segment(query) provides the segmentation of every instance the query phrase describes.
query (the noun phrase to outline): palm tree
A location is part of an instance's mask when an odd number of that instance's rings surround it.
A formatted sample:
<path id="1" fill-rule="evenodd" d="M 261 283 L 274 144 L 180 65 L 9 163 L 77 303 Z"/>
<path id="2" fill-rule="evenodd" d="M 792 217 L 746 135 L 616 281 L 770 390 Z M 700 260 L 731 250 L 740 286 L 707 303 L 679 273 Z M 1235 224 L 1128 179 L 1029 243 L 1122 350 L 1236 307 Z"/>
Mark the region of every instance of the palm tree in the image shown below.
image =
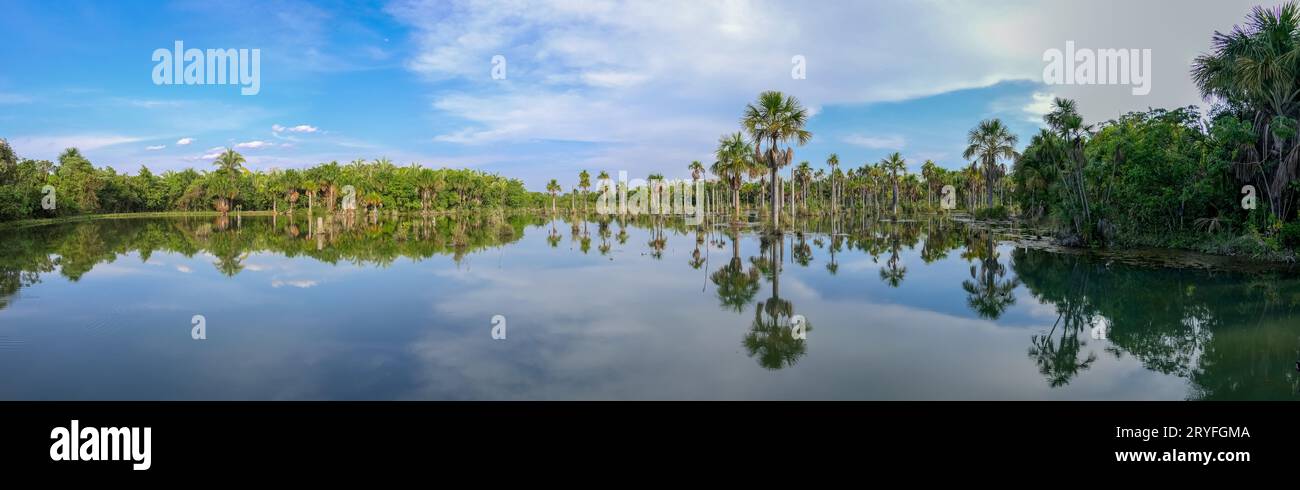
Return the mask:
<path id="1" fill-rule="evenodd" d="M 982 121 L 968 133 L 968 146 L 963 153 L 963 158 L 969 159 L 978 157 L 984 168 L 985 182 L 987 189 L 987 206 L 992 207 L 993 203 L 995 175 L 999 158 L 1011 160 L 1016 158 L 1020 155 L 1015 149 L 1018 138 L 997 118 Z"/>
<path id="2" fill-rule="evenodd" d="M 666 200 L 662 194 L 664 188 L 663 184 L 664 176 L 659 173 L 651 173 L 647 176 L 646 183 L 646 188 L 650 201 L 649 208 L 652 213 L 657 213 L 661 212 L 662 206 Z"/>
<path id="3" fill-rule="evenodd" d="M 755 167 L 752 148 L 740 132 L 729 135 L 724 135 L 719 141 L 719 145 L 715 152 L 716 161 L 712 166 L 711 171 L 721 179 L 725 180 L 731 189 L 734 212 L 734 218 L 738 221 L 740 214 L 740 189 L 745 175 L 750 174 Z"/>
<path id="4" fill-rule="evenodd" d="M 1295 193 L 1294 181 L 1300 172 L 1300 154 L 1294 121 L 1300 118 L 1300 59 L 1300 9 L 1293 1 L 1278 7 L 1254 7 L 1244 24 L 1226 33 L 1216 32 L 1212 40 L 1213 50 L 1194 59 L 1191 75 L 1205 99 L 1218 99 L 1251 119 L 1256 140 L 1253 144 L 1234 150 L 1236 163 L 1240 165 L 1238 177 L 1261 183 L 1274 214 L 1280 217 L 1292 216 L 1289 197 Z"/>
<path id="5" fill-rule="evenodd" d="M 809 162 L 803 160 L 797 169 L 798 180 L 801 186 L 802 195 L 801 196 L 802 206 L 806 211 L 808 208 L 808 200 L 809 184 L 812 177 L 812 170 Z"/>
<path id="6" fill-rule="evenodd" d="M 302 188 L 307 194 L 309 202 L 309 214 L 311 214 L 313 209 L 314 195 L 320 190 L 320 184 L 316 181 L 312 179 L 307 179 L 301 183 Z"/>
<path id="7" fill-rule="evenodd" d="M 1073 100 L 1057 98 L 1053 101 L 1054 109 L 1043 118 L 1050 130 L 1042 130 L 1035 140 L 1043 144 L 1040 151 L 1044 152 L 1047 159 L 1052 160 L 1056 166 L 1053 170 L 1064 179 L 1064 187 L 1073 211 L 1070 216 L 1076 232 L 1086 241 L 1092 234 L 1091 204 L 1089 198 L 1084 171 L 1087 164 L 1087 158 L 1083 151 L 1093 129 L 1092 125 L 1085 125 Z"/>
<path id="8" fill-rule="evenodd" d="M 880 165 L 883 170 L 889 172 L 892 185 L 892 192 L 891 196 L 893 213 L 897 216 L 898 208 L 898 185 L 899 181 L 898 174 L 900 171 L 906 173 L 906 168 L 905 159 L 902 158 L 899 152 L 895 152 L 880 161 Z"/>
<path id="9" fill-rule="evenodd" d="M 561 191 L 561 187 L 558 183 L 556 179 L 551 179 L 546 188 L 547 192 L 550 193 L 552 200 L 552 213 L 555 214 L 556 212 L 556 195 Z"/>
<path id="10" fill-rule="evenodd" d="M 927 194 L 927 205 L 933 206 L 933 197 L 937 192 L 937 187 L 941 182 L 941 169 L 931 160 L 927 159 L 921 166 L 921 171 L 922 177 L 925 181 Z"/>
<path id="11" fill-rule="evenodd" d="M 688 167 L 692 180 L 692 191 L 693 193 L 699 181 L 705 176 L 705 169 L 701 162 L 694 160 Z M 704 199 L 703 196 L 697 196 L 695 200 L 700 201 Z M 694 206 L 702 206 L 703 202 L 696 202 Z"/>
<path id="12" fill-rule="evenodd" d="M 837 212 L 838 206 L 838 193 L 836 177 L 837 175 L 835 171 L 840 163 L 837 153 L 832 153 L 827 158 L 826 162 L 829 167 L 832 178 L 831 185 L 831 192 L 832 208 L 833 212 Z"/>
<path id="13" fill-rule="evenodd" d="M 814 174 L 813 179 L 817 184 L 817 188 L 816 192 L 818 197 L 818 201 L 819 205 L 823 204 L 822 183 L 825 179 L 825 170 L 821 169 L 817 169 Z"/>
<path id="14" fill-rule="evenodd" d="M 289 205 L 289 213 L 291 217 L 294 211 L 294 207 L 299 198 L 299 193 L 298 191 L 301 179 L 300 174 L 297 170 L 289 169 L 284 172 L 282 178 L 282 184 L 280 187 L 280 191 L 285 194 L 285 199 Z"/>
<path id="15" fill-rule="evenodd" d="M 218 193 L 222 215 L 226 213 L 231 205 L 238 191 L 237 179 L 240 174 L 248 170 L 242 165 L 247 162 L 243 156 L 228 146 L 217 158 L 212 164 L 217 167 L 218 178 L 226 180 L 221 185 Z"/>
<path id="16" fill-rule="evenodd" d="M 432 205 L 437 194 L 444 187 L 445 182 L 439 173 L 431 169 L 419 169 L 415 179 L 416 185 L 420 192 L 421 202 L 421 211 L 423 215 L 427 215 L 431 211 Z"/>
<path id="17" fill-rule="evenodd" d="M 337 202 L 337 194 L 340 189 L 338 185 L 340 177 L 342 173 L 339 165 L 335 160 L 329 163 L 313 168 L 314 179 L 317 180 L 325 194 L 327 212 L 332 213 Z"/>
<path id="18" fill-rule="evenodd" d="M 966 190 L 966 196 L 965 205 L 969 208 L 968 211 L 972 211 L 978 201 L 978 191 L 981 185 L 981 178 L 977 162 L 972 162 L 970 166 L 963 168 L 962 175 Z"/>
<path id="19" fill-rule="evenodd" d="M 602 169 L 597 176 L 597 181 L 600 186 L 599 190 L 603 193 L 609 190 L 610 182 L 610 176 L 608 172 Z M 607 206 L 610 203 L 606 203 Z"/>
<path id="20" fill-rule="evenodd" d="M 795 97 L 785 95 L 778 91 L 766 91 L 759 94 L 756 103 L 747 105 L 742 120 L 742 125 L 754 143 L 754 160 L 763 164 L 770 170 L 771 186 L 773 229 L 779 229 L 780 198 L 778 192 L 779 183 L 778 170 L 793 161 L 793 150 L 788 145 L 783 151 L 779 146 L 794 140 L 801 147 L 811 139 L 812 133 L 804 129 L 808 116 L 807 111 Z"/>
<path id="21" fill-rule="evenodd" d="M 582 197 L 584 204 L 582 209 L 585 214 L 587 206 L 586 193 L 591 186 L 590 175 L 586 169 L 583 169 L 579 174 L 579 183 L 578 187 L 582 190 Z"/>

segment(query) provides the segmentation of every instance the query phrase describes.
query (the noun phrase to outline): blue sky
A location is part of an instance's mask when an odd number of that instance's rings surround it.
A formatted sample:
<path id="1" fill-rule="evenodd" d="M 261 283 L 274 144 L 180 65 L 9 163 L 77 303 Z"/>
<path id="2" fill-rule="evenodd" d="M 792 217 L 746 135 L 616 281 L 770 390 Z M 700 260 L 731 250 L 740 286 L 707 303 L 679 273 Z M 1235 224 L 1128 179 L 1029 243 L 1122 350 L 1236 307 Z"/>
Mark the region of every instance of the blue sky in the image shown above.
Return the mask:
<path id="1" fill-rule="evenodd" d="M 0 132 L 22 157 L 54 159 L 66 146 L 78 146 L 95 164 L 133 173 L 142 163 L 155 171 L 209 167 L 215 148 L 236 146 L 256 169 L 304 167 L 325 161 L 387 157 L 400 164 L 478 168 L 520 178 L 538 191 L 550 177 L 570 182 L 581 168 L 683 176 L 691 159 L 708 163 L 720 135 L 736 131 L 741 110 L 762 90 L 779 89 L 800 98 L 814 113 L 809 126 L 815 138 L 795 156 L 821 166 L 831 151 L 853 167 L 899 150 L 915 170 L 925 158 L 950 168 L 959 167 L 965 133 L 981 119 L 999 116 L 1025 139 L 1036 130 L 1038 119 L 1051 96 L 1076 97 L 1089 120 L 1104 120 L 1130 110 L 1200 103 L 1185 74 L 1191 58 L 1206 49 L 1213 30 L 1226 30 L 1246 15 L 1250 2 L 1140 2 L 1100 1 L 1077 5 L 1014 1 L 960 2 L 941 0 L 817 3 L 727 0 L 696 2 L 516 1 L 512 0 L 356 2 L 247 1 L 103 2 L 5 0 L 0 14 Z M 1150 48 L 1155 55 L 1152 94 L 1132 96 L 1127 87 L 1045 86 L 1041 81 L 1044 49 L 1062 49 L 1066 39 L 1097 48 Z M 245 96 L 233 85 L 155 85 L 151 79 L 154 49 L 170 49 L 176 40 L 198 49 L 255 48 L 261 51 L 259 94 Z M 791 78 L 792 56 L 807 59 L 807 79 Z M 506 79 L 491 78 L 493 55 L 506 57 Z M 1171 21 L 1156 28 L 1146 24 L 1157 14 Z"/>

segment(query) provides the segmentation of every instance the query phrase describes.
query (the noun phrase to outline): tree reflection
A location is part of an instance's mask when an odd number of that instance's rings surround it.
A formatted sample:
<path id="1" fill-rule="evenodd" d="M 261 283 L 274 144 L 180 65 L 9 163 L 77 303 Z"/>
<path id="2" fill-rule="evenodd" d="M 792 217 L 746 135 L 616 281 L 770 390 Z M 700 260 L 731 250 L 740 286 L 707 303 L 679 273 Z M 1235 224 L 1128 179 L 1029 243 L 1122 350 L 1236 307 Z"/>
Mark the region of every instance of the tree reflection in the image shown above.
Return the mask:
<path id="1" fill-rule="evenodd" d="M 1036 300 L 1054 306 L 1059 319 L 1050 331 L 1032 337 L 1029 352 L 1052 387 L 1065 384 L 1091 365 L 1098 353 L 1082 351 L 1089 343 L 1107 346 L 1103 351 L 1115 357 L 1132 356 L 1150 371 L 1187 378 L 1191 383 L 1190 399 L 1290 399 L 1296 397 L 1297 379 L 1294 366 L 1300 347 L 1300 283 L 1292 277 L 1274 277 L 1188 269 L 1152 268 L 1041 250 L 1018 249 L 1012 252 L 1012 267 Z"/>
<path id="2" fill-rule="evenodd" d="M 1029 355 L 1035 362 L 1041 374 L 1045 376 L 1052 387 L 1058 387 L 1066 384 L 1081 371 L 1088 369 L 1097 359 L 1096 353 L 1089 352 L 1087 356 L 1080 358 L 1081 349 L 1087 343 L 1082 340 L 1082 334 L 1087 332 L 1089 324 L 1085 316 L 1079 315 L 1077 309 L 1068 306 L 1063 309 L 1058 309 L 1059 315 L 1051 330 L 1045 333 L 1031 335 L 1031 346 L 1028 351 Z M 1059 328 L 1059 336 L 1055 335 Z"/>
<path id="3" fill-rule="evenodd" d="M 968 294 L 967 302 L 969 307 L 982 317 L 997 320 L 1015 301 L 1014 290 L 1020 284 L 1016 278 L 1006 279 L 1007 268 L 1002 264 L 991 231 L 980 231 L 968 246 L 968 251 L 978 258 L 978 267 L 973 264 L 970 268 L 970 279 L 963 281 L 962 287 Z"/>
<path id="4" fill-rule="evenodd" d="M 418 259 L 447 254 L 457 261 L 467 253 L 519 240 L 527 223 L 537 224 L 532 217 L 515 216 L 508 219 L 472 216 L 466 216 L 457 223 L 447 219 L 435 226 L 425 219 L 378 220 L 366 226 L 359 226 L 345 214 L 310 220 L 306 234 L 293 219 L 254 218 L 238 215 L 210 218 L 130 219 L 110 219 L 8 229 L 0 244 L 0 308 L 5 307 L 18 290 L 39 282 L 41 275 L 56 272 L 74 283 L 98 264 L 112 262 L 122 255 L 134 253 L 147 262 L 158 250 L 190 257 L 205 252 L 214 257 L 213 267 L 223 275 L 234 276 L 244 272 L 246 260 L 254 253 L 268 251 L 291 257 L 306 256 L 331 264 L 343 261 L 359 264 L 389 265 L 402 256 Z"/>
<path id="5" fill-rule="evenodd" d="M 715 291 L 721 306 L 739 313 L 753 300 L 759 289 L 759 271 L 753 267 L 746 269 L 739 255 L 739 230 L 732 228 L 728 234 L 732 247 L 732 255 L 728 263 L 713 273 L 710 278 L 715 286 Z"/>
<path id="6" fill-rule="evenodd" d="M 764 270 L 771 285 L 771 297 L 757 303 L 751 328 L 742 341 L 750 357 L 756 357 L 760 366 L 772 370 L 793 366 L 807 351 L 806 340 L 796 337 L 794 330 L 794 308 L 791 302 L 780 297 L 780 278 L 782 265 L 784 258 L 784 239 L 779 236 L 764 236 L 761 240 L 761 255 L 752 260 L 760 270 Z M 805 332 L 810 331 L 812 327 L 806 321 L 803 327 Z"/>
<path id="7" fill-rule="evenodd" d="M 907 269 L 901 262 L 900 254 L 902 246 L 903 236 L 898 227 L 900 225 L 895 221 L 887 232 L 887 236 L 888 248 L 890 256 L 886 263 L 885 267 L 879 270 L 879 275 L 882 280 L 891 287 L 899 287 L 907 272 Z"/>

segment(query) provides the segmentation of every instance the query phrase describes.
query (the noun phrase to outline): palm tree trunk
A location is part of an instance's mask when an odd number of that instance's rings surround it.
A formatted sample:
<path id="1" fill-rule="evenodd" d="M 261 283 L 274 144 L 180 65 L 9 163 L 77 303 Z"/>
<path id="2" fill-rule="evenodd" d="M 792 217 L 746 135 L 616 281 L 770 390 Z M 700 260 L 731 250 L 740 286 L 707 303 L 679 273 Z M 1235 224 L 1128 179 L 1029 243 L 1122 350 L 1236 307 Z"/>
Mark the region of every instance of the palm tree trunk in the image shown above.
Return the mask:
<path id="1" fill-rule="evenodd" d="M 775 165 L 770 167 L 771 183 L 771 195 L 773 203 L 772 206 L 772 220 L 773 228 L 775 229 L 779 228 L 779 200 L 778 189 L 779 183 L 777 170 Z"/>
<path id="2" fill-rule="evenodd" d="M 898 210 L 898 179 L 896 174 L 893 175 L 892 198 L 892 212 L 896 217 Z"/>
<path id="3" fill-rule="evenodd" d="M 987 206 L 991 208 L 993 205 L 994 190 L 993 171 L 993 167 L 992 162 L 986 162 L 986 172 L 987 189 Z"/>

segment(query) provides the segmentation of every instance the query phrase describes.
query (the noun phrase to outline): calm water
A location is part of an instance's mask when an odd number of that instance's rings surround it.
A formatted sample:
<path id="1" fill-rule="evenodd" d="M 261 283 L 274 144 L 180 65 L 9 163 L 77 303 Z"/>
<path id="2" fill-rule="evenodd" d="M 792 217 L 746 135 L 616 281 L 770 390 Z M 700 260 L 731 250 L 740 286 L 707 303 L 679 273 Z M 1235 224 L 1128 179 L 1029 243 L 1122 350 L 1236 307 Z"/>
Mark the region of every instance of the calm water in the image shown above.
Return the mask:
<path id="1" fill-rule="evenodd" d="M 1290 276 L 1152 268 L 1023 248 L 997 241 L 992 234 L 949 221 L 800 223 L 801 232 L 770 240 L 748 229 L 686 227 L 678 221 L 549 222 L 538 217 L 494 217 L 325 224 L 324 230 L 302 218 L 214 218 L 105 220 L 0 232 L 0 372 L 0 399 L 1290 399 L 1300 398 L 1300 281 Z M 206 319 L 207 340 L 191 340 L 192 316 Z M 507 339 L 492 340 L 495 315 L 504 316 Z M 806 341 L 790 333 L 795 323 L 806 325 Z"/>

